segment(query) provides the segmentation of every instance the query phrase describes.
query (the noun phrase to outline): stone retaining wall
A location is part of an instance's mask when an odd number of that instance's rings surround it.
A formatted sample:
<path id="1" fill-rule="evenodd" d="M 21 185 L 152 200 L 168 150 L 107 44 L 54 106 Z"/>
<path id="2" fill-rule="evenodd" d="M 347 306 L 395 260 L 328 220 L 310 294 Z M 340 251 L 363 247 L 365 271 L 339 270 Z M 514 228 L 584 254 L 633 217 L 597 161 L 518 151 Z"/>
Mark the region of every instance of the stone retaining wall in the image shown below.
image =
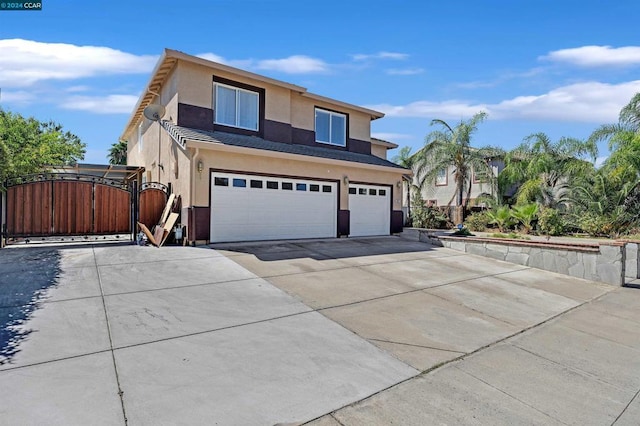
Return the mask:
<path id="1" fill-rule="evenodd" d="M 620 286 L 625 284 L 625 277 L 632 273 L 635 277 L 638 273 L 638 245 L 629 248 L 630 243 L 620 242 L 613 242 L 605 244 L 576 244 L 554 243 L 469 237 L 454 237 L 435 234 L 426 230 L 418 230 L 418 240 L 460 251 L 563 274 L 571 276 Z M 627 265 L 631 269 L 625 274 Z M 627 260 L 627 255 L 633 258 Z"/>

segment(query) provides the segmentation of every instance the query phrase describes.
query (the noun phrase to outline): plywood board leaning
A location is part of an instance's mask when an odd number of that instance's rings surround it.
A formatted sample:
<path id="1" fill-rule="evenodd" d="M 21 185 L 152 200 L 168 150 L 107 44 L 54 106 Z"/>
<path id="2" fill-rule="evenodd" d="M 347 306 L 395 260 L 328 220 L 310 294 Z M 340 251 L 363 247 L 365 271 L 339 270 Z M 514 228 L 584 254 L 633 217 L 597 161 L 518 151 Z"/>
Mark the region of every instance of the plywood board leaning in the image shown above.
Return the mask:
<path id="1" fill-rule="evenodd" d="M 139 227 L 147 237 L 149 242 L 158 247 L 158 244 L 155 239 L 154 236 L 147 227 L 143 224 L 139 222 L 137 222 L 137 223 Z"/>
<path id="2" fill-rule="evenodd" d="M 173 204 L 176 197 L 175 194 L 171 193 L 167 201 L 167 203 L 163 211 L 159 224 L 162 226 L 164 225 L 173 207 Z"/>
<path id="3" fill-rule="evenodd" d="M 161 242 L 160 245 L 161 246 L 163 245 L 168 237 L 168 236 L 176 222 L 179 215 L 178 213 L 171 213 L 168 218 L 163 228 L 165 233 Z"/>

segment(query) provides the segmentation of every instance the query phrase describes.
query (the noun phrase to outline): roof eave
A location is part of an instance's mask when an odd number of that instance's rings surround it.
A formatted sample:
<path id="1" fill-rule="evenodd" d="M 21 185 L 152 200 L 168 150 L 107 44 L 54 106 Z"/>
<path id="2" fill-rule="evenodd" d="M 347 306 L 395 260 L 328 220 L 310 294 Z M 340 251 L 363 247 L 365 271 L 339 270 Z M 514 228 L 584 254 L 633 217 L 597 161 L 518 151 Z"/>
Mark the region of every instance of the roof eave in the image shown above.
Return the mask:
<path id="1" fill-rule="evenodd" d="M 240 153 L 244 154 L 276 158 L 282 158 L 295 160 L 328 164 L 337 164 L 357 168 L 370 169 L 401 174 L 412 174 L 412 170 L 396 167 L 386 166 L 334 159 L 298 154 L 275 151 L 253 148 L 228 145 L 221 143 L 191 139 L 186 139 L 186 148 L 193 148 L 208 149 L 220 151 Z"/>

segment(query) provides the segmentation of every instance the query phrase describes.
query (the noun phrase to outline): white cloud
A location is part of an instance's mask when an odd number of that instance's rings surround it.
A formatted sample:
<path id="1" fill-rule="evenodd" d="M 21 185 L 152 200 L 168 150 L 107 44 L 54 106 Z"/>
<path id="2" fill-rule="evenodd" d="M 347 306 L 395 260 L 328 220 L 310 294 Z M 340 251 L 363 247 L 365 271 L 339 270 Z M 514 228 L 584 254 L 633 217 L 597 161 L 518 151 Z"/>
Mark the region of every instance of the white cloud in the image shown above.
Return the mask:
<path id="1" fill-rule="evenodd" d="M 640 65 L 640 46 L 630 46 L 615 48 L 608 46 L 597 46 L 584 46 L 576 48 L 564 49 L 550 52 L 548 55 L 540 57 L 539 59 L 572 64 L 577 66 L 586 67 L 628 66 L 636 65 Z"/>
<path id="2" fill-rule="evenodd" d="M 27 104 L 32 102 L 36 98 L 35 94 L 25 91 L 21 90 L 15 91 L 8 91 L 0 90 L 0 106 L 4 103 L 19 104 Z"/>
<path id="3" fill-rule="evenodd" d="M 473 105 L 462 101 L 451 100 L 453 101 L 436 102 L 426 101 L 418 101 L 405 105 L 394 105 L 386 104 L 368 105 L 367 108 L 383 112 L 388 117 L 408 117 L 431 118 L 436 117 L 451 118 L 449 117 L 458 118 L 465 116 L 470 116 L 481 110 L 487 110 L 486 106 L 478 104 Z"/>
<path id="4" fill-rule="evenodd" d="M 138 96 L 132 95 L 109 95 L 105 96 L 74 96 L 67 99 L 61 103 L 60 107 L 67 109 L 87 111 L 99 114 L 130 114 L 138 100 Z"/>
<path id="5" fill-rule="evenodd" d="M 286 58 L 254 60 L 250 59 L 230 60 L 214 53 L 203 53 L 197 55 L 198 57 L 215 62 L 239 68 L 277 71 L 289 74 L 302 74 L 323 73 L 328 71 L 330 67 L 327 63 L 320 59 L 311 57 L 304 55 L 293 55 Z"/>
<path id="6" fill-rule="evenodd" d="M 0 43 L 0 87 L 27 87 L 44 80 L 69 80 L 78 78 L 109 74 L 146 74 L 151 71 L 158 56 L 146 55 L 135 55 L 107 47 L 93 46 L 83 46 L 61 43 L 49 43 L 20 39 L 2 39 Z"/>
<path id="7" fill-rule="evenodd" d="M 225 58 L 214 53 L 200 53 L 202 54 L 197 54 L 196 56 L 201 58 L 207 60 L 223 64 L 227 64 L 228 62 Z"/>
<path id="8" fill-rule="evenodd" d="M 424 72 L 424 68 L 406 68 L 404 69 L 390 69 L 386 71 L 387 74 L 392 75 L 415 75 L 420 74 Z"/>
<path id="9" fill-rule="evenodd" d="M 352 55 L 353 61 L 360 61 L 377 59 L 390 60 L 406 60 L 409 56 L 408 54 L 396 52 L 390 52 L 382 51 L 372 54 L 356 54 Z"/>
<path id="10" fill-rule="evenodd" d="M 640 91 L 640 80 L 614 84 L 595 82 L 578 83 L 557 88 L 541 95 L 520 96 L 493 104 L 477 103 L 456 100 L 440 102 L 424 101 L 418 101 L 405 105 L 394 105 L 384 104 L 367 106 L 369 108 L 380 111 L 391 117 L 454 118 L 469 117 L 480 111 L 487 111 L 491 119 L 534 119 L 558 121 L 601 123 L 612 122 L 616 121 L 621 108 L 626 105 L 634 94 Z"/>
<path id="11" fill-rule="evenodd" d="M 393 133 L 377 132 L 373 132 L 375 133 L 371 133 L 371 137 L 389 141 L 402 140 L 412 139 L 414 135 L 399 133 Z"/>
<path id="12" fill-rule="evenodd" d="M 292 74 L 323 73 L 328 71 L 329 67 L 327 63 L 319 59 L 303 55 L 294 55 L 281 59 L 271 59 L 261 60 L 257 62 L 257 68 L 263 70 L 270 70 Z"/>

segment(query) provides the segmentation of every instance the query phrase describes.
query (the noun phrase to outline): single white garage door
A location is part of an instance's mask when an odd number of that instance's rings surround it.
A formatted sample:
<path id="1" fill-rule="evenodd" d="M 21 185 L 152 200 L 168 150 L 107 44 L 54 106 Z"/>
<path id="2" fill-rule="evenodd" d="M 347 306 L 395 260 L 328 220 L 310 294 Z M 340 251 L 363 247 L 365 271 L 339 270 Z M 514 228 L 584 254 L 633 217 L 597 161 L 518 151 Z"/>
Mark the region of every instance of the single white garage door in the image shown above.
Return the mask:
<path id="1" fill-rule="evenodd" d="M 386 235 L 390 235 L 390 211 L 391 189 L 387 186 L 378 186 L 354 184 L 349 184 L 350 235 L 351 236 L 365 236 Z"/>
<path id="2" fill-rule="evenodd" d="M 336 237 L 337 231 L 337 183 L 299 179 L 213 172 L 211 176 L 211 242 L 218 242 Z"/>

